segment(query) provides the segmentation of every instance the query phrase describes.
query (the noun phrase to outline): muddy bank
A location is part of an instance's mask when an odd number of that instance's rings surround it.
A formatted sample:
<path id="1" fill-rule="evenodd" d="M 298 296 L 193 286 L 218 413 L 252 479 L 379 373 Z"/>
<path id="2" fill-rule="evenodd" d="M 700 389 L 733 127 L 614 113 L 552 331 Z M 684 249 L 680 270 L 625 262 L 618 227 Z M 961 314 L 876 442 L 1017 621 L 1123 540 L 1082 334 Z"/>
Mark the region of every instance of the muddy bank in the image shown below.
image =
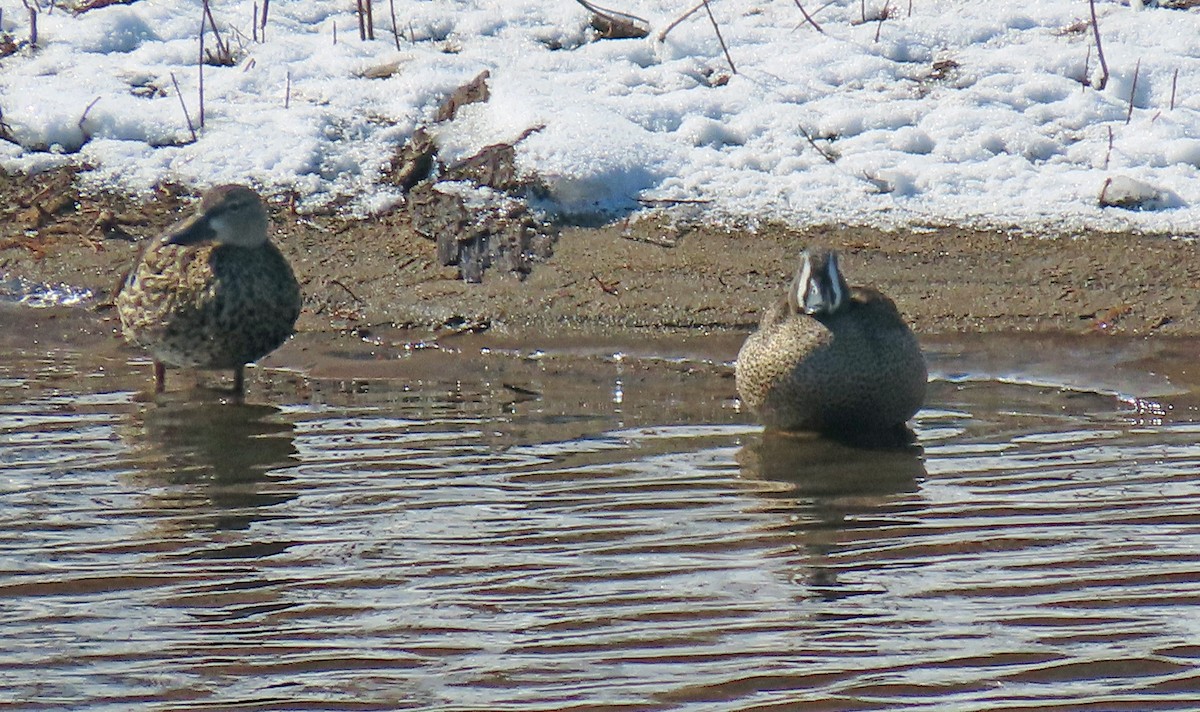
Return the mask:
<path id="1" fill-rule="evenodd" d="M 403 211 L 363 221 L 332 215 L 295 215 L 281 199 L 271 202 L 277 243 L 292 262 L 306 294 L 300 331 L 347 331 L 358 334 L 391 327 L 491 330 L 515 334 L 608 334 L 646 330 L 749 330 L 763 304 L 776 297 L 790 279 L 797 252 L 809 243 L 834 247 L 844 254 L 843 267 L 852 282 L 873 284 L 891 295 L 921 334 L 1036 331 L 1040 332 L 1200 335 L 1200 261 L 1192 244 L 1169 236 L 1109 234 L 1035 236 L 950 228 L 889 233 L 862 227 L 821 227 L 798 230 L 769 225 L 752 232 L 659 220 L 625 221 L 597 228 L 564 227 L 548 261 L 536 263 L 524 278 L 492 268 L 478 285 L 462 281 L 457 267 L 439 264 L 433 242 L 414 231 Z M 144 240 L 189 211 L 194 197 L 181 189 L 164 189 L 140 202 L 117 196 L 79 196 L 69 172 L 35 176 L 0 176 L 0 275 L 88 287 L 103 304 Z"/>

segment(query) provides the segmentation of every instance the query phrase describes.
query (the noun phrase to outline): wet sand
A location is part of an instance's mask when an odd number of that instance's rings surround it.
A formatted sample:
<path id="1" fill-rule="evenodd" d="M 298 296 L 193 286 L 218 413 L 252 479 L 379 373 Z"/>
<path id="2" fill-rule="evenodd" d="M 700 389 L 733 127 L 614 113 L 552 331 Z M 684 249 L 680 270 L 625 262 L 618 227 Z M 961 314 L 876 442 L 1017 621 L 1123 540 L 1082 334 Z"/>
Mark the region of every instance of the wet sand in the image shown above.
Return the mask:
<path id="1" fill-rule="evenodd" d="M 754 326 L 760 309 L 789 283 L 798 251 L 807 244 L 838 248 L 851 283 L 872 284 L 890 294 L 921 335 L 986 332 L 1026 332 L 1200 335 L 1200 259 L 1192 242 L 1170 236 L 1122 233 L 1045 235 L 939 227 L 893 232 L 861 227 L 826 226 L 798 230 L 776 225 L 737 230 L 663 218 L 616 222 L 602 227 L 564 227 L 550 259 L 536 263 L 526 278 L 489 269 L 480 284 L 464 283 L 457 267 L 438 264 L 434 242 L 416 233 L 402 210 L 361 221 L 336 215 L 296 215 L 278 200 L 271 202 L 276 242 L 291 261 L 306 295 L 299 331 L 364 336 L 391 328 L 494 332 L 515 336 L 633 336 L 646 333 L 745 331 Z M 69 172 L 0 178 L 0 275 L 89 288 L 102 306 L 146 239 L 191 210 L 193 196 L 180 189 L 166 189 L 137 201 L 114 195 L 80 196 Z"/>

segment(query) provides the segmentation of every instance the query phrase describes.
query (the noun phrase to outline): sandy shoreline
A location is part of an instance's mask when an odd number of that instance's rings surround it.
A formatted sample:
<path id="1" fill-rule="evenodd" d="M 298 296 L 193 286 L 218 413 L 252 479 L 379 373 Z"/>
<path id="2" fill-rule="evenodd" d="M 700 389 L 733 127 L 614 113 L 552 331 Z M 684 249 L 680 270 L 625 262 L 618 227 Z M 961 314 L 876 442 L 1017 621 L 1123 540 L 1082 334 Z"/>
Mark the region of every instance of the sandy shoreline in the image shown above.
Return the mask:
<path id="1" fill-rule="evenodd" d="M 387 327 L 487 330 L 516 335 L 612 335 L 644 332 L 750 330 L 762 306 L 776 297 L 790 278 L 798 250 L 809 243 L 833 247 L 843 252 L 843 268 L 852 283 L 872 284 L 892 296 L 920 334 L 1028 332 L 1200 335 L 1200 262 L 1193 244 L 1166 236 L 1120 233 L 1036 236 L 953 228 L 888 233 L 864 227 L 791 229 L 770 225 L 753 232 L 643 220 L 594 228 L 564 227 L 550 260 L 536 263 L 524 279 L 491 268 L 478 285 L 462 281 L 456 267 L 438 264 L 434 243 L 414 231 L 402 210 L 364 221 L 332 216 L 298 216 L 276 201 L 272 206 L 276 242 L 291 261 L 306 295 L 299 331 L 364 333 Z M 167 190 L 142 203 L 117 196 L 79 197 L 67 172 L 37 176 L 0 176 L 0 275 L 88 288 L 102 304 L 137 253 L 139 243 L 190 210 L 191 195 Z"/>

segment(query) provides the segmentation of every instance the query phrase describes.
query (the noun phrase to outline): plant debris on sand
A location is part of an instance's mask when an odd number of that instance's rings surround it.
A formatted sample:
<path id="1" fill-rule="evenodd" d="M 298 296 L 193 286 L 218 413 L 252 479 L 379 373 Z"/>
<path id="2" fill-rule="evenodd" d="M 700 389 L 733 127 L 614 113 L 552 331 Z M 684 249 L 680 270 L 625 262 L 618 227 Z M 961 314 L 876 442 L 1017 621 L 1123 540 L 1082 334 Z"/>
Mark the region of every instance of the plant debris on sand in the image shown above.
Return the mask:
<path id="1" fill-rule="evenodd" d="M 274 239 L 292 263 L 306 295 L 300 330 L 343 331 L 363 337 L 386 326 L 498 328 L 515 333 L 590 333 L 607 336 L 644 330 L 749 330 L 765 304 L 779 297 L 792 274 L 799 249 L 808 244 L 840 249 L 850 282 L 876 285 L 891 296 L 920 333 L 1026 331 L 1183 335 L 1200 335 L 1200 292 L 1194 288 L 1199 274 L 1190 242 L 1128 233 L 1036 236 L 948 228 L 894 232 L 858 227 L 829 226 L 798 230 L 769 226 L 749 232 L 647 219 L 595 228 L 564 227 L 552 256 L 524 279 L 499 271 L 479 285 L 462 281 L 458 266 L 443 266 L 430 239 L 418 234 L 403 211 L 365 220 L 328 215 L 300 216 L 279 200 L 272 201 Z M 191 209 L 191 195 L 167 186 L 141 202 L 114 195 L 79 195 L 68 171 L 34 176 L 0 176 L 0 276 L 89 288 L 95 295 L 94 308 L 102 305 L 139 249 L 138 241 L 154 235 Z"/>

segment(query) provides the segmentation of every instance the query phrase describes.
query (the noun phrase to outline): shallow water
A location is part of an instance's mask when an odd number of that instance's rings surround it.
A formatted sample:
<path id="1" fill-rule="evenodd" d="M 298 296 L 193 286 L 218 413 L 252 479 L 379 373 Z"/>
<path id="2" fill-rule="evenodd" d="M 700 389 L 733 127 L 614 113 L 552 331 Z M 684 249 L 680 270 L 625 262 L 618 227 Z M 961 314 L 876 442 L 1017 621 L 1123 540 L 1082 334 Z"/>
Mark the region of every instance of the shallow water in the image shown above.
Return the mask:
<path id="1" fill-rule="evenodd" d="M 250 405 L 235 405 L 178 377 L 164 398 L 144 398 L 148 367 L 104 335 L 46 323 L 0 336 L 0 709 L 489 710 L 638 709 L 1194 709 L 1200 677 L 1200 429 L 1188 376 L 1195 343 L 992 338 L 929 342 L 934 379 L 928 406 L 914 421 L 920 449 L 871 452 L 807 438 L 765 437 L 738 408 L 725 360 L 737 350 L 734 337 L 623 344 L 524 344 L 471 336 L 419 343 L 398 335 L 293 342 L 251 375 Z"/>

